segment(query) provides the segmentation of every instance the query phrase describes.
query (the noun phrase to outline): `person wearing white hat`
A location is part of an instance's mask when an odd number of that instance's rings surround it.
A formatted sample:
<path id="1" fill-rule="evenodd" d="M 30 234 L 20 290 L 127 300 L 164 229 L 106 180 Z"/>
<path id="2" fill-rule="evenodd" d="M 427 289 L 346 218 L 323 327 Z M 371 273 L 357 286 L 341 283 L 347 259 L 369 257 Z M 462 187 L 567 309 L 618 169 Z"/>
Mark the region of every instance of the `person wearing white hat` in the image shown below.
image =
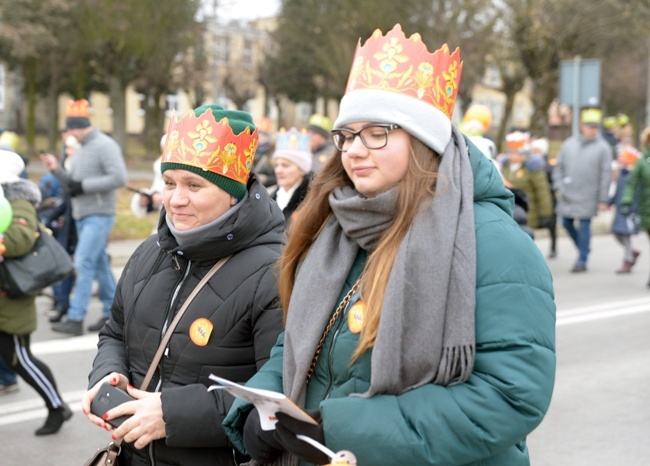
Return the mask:
<path id="1" fill-rule="evenodd" d="M 285 217 L 285 223 L 288 228 L 292 216 L 299 206 L 307 193 L 310 182 L 313 156 L 310 150 L 310 136 L 305 132 L 300 132 L 294 128 L 287 132 L 282 129 L 276 138 L 276 148 L 272 157 L 272 161 L 277 182 L 277 187 L 271 194 L 271 198 L 277 202 Z"/>

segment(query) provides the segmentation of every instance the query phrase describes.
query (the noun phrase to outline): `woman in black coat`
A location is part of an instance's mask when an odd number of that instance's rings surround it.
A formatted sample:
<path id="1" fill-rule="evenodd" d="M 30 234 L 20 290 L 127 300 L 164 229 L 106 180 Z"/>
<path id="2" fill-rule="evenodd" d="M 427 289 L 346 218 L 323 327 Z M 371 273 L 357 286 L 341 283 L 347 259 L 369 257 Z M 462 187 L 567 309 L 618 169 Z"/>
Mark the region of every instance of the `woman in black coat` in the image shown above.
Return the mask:
<path id="1" fill-rule="evenodd" d="M 221 424 L 234 398 L 220 390 L 208 391 L 211 373 L 243 384 L 262 366 L 283 327 L 273 266 L 279 256 L 283 231 L 282 214 L 257 177 L 249 174 L 258 134 L 249 114 L 212 105 L 198 108 L 170 126 L 160 165 L 164 181 L 163 204 L 157 234 L 148 238 L 130 258 L 119 281 L 109 320 L 100 332 L 98 350 L 89 379 L 89 389 L 82 401 L 83 411 L 94 424 L 105 427 L 122 414 L 132 416 L 113 432 L 113 439 L 123 439 L 120 465 L 197 466 L 231 465 L 246 458 L 235 454 Z M 143 390 L 132 388 L 140 386 L 167 327 L 202 277 L 221 259 L 232 256 L 201 290 L 189 306 L 175 330 L 151 383 Z M 114 408 L 103 419 L 90 412 L 90 405 L 101 384 L 106 381 L 123 389 L 137 399 Z"/>

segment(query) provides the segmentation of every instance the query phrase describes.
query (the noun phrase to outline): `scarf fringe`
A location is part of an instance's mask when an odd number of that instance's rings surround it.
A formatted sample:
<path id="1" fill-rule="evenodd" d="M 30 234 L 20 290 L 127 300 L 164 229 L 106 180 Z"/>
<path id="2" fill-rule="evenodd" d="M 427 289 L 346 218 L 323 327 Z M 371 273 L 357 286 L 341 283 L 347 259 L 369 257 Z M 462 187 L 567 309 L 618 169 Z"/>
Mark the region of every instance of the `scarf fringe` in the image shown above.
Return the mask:
<path id="1" fill-rule="evenodd" d="M 454 385 L 465 382 L 470 376 L 472 372 L 475 358 L 476 349 L 474 344 L 449 347 L 443 348 L 439 368 L 433 383 L 445 386 Z"/>

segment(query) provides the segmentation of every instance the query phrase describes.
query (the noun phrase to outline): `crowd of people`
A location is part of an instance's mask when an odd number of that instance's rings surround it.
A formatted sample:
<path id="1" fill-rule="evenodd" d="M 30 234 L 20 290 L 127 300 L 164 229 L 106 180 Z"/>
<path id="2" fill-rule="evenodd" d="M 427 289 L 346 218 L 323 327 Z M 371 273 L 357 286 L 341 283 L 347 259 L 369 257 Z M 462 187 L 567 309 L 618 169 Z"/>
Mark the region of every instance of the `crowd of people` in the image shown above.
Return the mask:
<path id="1" fill-rule="evenodd" d="M 0 182 L 15 216 L 2 238 L 4 261 L 30 250 L 39 221 L 49 227 L 74 259 L 75 275 L 56 285 L 50 319 L 52 330 L 69 336 L 82 335 L 95 280 L 102 305 L 102 318 L 85 329 L 98 332 L 99 342 L 81 407 L 90 422 L 104 429 L 121 445 L 120 465 L 159 465 L 328 464 L 331 459 L 318 444 L 336 452 L 350 449 L 360 464 L 529 465 L 526 436 L 542 422 L 551 400 L 555 373 L 555 308 L 552 279 L 544 256 L 534 242 L 535 230 L 548 228 L 551 238 L 548 259 L 555 258 L 558 221 L 577 248 L 572 272 L 587 272 L 593 220 L 599 210 L 616 209 L 611 231 L 625 252 L 618 273 L 630 273 L 640 253 L 631 240 L 641 229 L 650 231 L 650 128 L 643 131 L 640 150 L 635 149 L 625 115 L 603 118 L 601 109 L 583 109 L 579 134 L 569 137 L 552 156 L 548 140 L 518 129 L 506 135 L 503 154 L 489 137 L 492 116 L 487 106 L 471 105 L 458 127 L 451 122 L 463 66 L 458 48 L 452 53 L 446 44 L 432 53 L 417 34 L 407 38 L 399 24 L 384 34 L 378 30 L 357 48 L 336 119 L 314 113 L 305 127 L 271 132 L 248 113 L 208 103 L 172 120 L 161 140 L 151 188 L 133 193 L 132 214 L 158 218 L 153 233 L 137 247 L 116 282 L 106 249 L 116 214 L 116 191 L 126 183 L 126 165 L 118 143 L 91 124 L 88 100 L 69 101 L 61 155 L 40 154 L 48 173 L 36 184 L 20 178 L 26 166 L 14 150 L 0 149 Z M 30 353 L 30 335 L 36 328 L 35 297 L 0 298 L 0 394 L 14 391 L 16 373 L 39 392 L 48 409 L 48 418 L 35 435 L 55 434 L 73 414 L 61 398 L 49 368 Z M 258 406 L 221 390 L 208 390 L 212 375 L 285 395 L 308 414 L 307 422 L 277 411 L 269 431 Z M 91 405 L 105 382 L 126 392 L 133 399 L 98 416 Z M 160 364 L 149 367 L 158 351 L 165 351 Z M 511 253 L 505 256 L 498 245 L 507 242 Z M 128 416 L 119 426 L 113 420 Z"/>

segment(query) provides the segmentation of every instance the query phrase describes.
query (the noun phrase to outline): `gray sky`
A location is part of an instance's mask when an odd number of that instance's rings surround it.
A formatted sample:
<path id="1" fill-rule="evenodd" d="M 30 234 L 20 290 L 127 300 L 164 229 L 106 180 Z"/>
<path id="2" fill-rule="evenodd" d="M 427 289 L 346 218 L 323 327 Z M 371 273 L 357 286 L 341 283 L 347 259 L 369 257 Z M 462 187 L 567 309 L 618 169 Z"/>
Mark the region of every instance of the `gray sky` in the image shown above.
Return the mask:
<path id="1" fill-rule="evenodd" d="M 251 20 L 261 17 L 268 17 L 273 16 L 278 13 L 280 2 L 279 0 L 217 0 L 217 14 L 222 20 L 241 19 Z M 205 2 L 210 4 L 213 2 Z"/>

